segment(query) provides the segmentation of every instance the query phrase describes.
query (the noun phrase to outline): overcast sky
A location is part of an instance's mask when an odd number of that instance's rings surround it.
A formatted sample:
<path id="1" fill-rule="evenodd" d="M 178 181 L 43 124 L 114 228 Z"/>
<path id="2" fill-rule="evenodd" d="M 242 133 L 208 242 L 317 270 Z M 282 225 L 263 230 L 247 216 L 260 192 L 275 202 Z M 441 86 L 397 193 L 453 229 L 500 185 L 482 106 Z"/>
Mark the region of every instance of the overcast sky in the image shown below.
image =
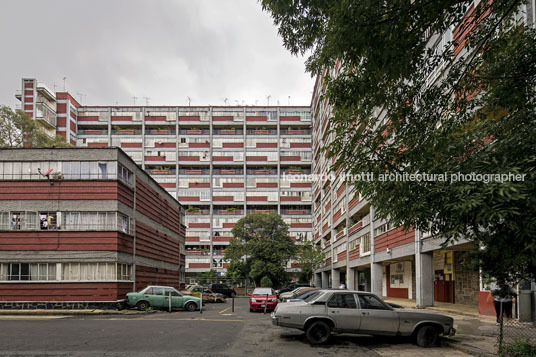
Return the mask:
<path id="1" fill-rule="evenodd" d="M 136 104 L 144 104 L 147 96 L 151 105 L 187 105 L 189 95 L 192 105 L 223 105 L 226 97 L 232 105 L 239 103 L 266 105 L 266 95 L 271 95 L 270 105 L 287 105 L 289 95 L 291 105 L 309 105 L 314 82 L 304 68 L 304 59 L 292 56 L 282 45 L 282 41 L 268 13 L 262 11 L 259 3 L 254 0 L 95 0 L 88 1 L 27 0 L 1 0 L 0 5 L 0 39 L 2 47 L 0 74 L 0 103 L 14 107 L 18 102 L 14 97 L 15 90 L 20 89 L 22 77 L 35 78 L 58 91 L 63 91 L 63 77 L 67 77 L 66 88 L 78 101 L 82 92 L 82 103 L 89 105 L 133 105 L 133 96 L 138 97 Z"/>

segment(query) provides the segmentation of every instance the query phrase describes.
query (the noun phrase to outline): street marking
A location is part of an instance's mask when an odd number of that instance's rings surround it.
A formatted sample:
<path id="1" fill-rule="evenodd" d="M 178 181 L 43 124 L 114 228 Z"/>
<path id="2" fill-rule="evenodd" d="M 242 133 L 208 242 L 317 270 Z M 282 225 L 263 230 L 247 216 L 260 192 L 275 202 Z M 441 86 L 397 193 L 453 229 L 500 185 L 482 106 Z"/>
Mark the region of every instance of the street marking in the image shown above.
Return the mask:
<path id="1" fill-rule="evenodd" d="M 220 311 L 219 314 L 221 314 L 226 311 L 230 309 L 231 308 L 227 308 L 225 309 Z"/>
<path id="2" fill-rule="evenodd" d="M 101 318 L 92 320 L 118 320 L 139 321 L 193 321 L 197 321 L 218 322 L 243 322 L 246 320 L 219 319 L 199 318 L 184 318 L 180 319 L 166 318 L 159 318 L 143 319 L 121 318 L 112 318 L 108 319 Z"/>
<path id="3" fill-rule="evenodd" d="M 0 320 L 46 320 L 57 319 L 61 319 L 69 317 L 70 316 L 0 316 Z"/>

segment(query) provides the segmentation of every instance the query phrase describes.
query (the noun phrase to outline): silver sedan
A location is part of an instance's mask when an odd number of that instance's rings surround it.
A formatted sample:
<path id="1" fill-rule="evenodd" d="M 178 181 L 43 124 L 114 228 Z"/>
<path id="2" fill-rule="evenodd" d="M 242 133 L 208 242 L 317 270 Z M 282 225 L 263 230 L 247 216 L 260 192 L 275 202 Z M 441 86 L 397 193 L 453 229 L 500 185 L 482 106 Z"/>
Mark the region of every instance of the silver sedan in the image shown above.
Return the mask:
<path id="1" fill-rule="evenodd" d="M 311 344 L 320 344 L 328 341 L 332 332 L 376 335 L 399 336 L 413 336 L 416 340 L 417 344 L 423 347 L 429 347 L 437 344 L 439 340 L 439 335 L 454 335 L 453 318 L 437 314 L 401 309 L 395 309 L 384 302 L 377 296 L 371 293 L 343 290 L 320 290 L 303 301 L 279 304 L 271 316 L 274 325 L 299 329 L 305 331 L 307 338 Z"/>

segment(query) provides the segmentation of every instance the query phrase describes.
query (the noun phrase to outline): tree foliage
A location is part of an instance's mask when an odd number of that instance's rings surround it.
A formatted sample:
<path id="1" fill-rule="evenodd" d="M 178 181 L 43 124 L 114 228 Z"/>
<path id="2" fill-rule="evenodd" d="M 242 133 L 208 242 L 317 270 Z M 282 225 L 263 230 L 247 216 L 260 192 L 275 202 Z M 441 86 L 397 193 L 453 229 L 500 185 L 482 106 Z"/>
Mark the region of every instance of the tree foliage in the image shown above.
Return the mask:
<path id="1" fill-rule="evenodd" d="M 20 110 L 13 111 L 10 107 L 1 105 L 0 108 L 0 147 L 22 147 L 26 141 L 33 147 L 53 147 L 70 146 L 62 136 L 56 135 L 52 138 L 47 135 L 40 127 L 37 121 L 33 119 Z"/>
<path id="2" fill-rule="evenodd" d="M 202 279 L 209 279 L 216 278 L 219 276 L 217 271 L 214 269 L 210 269 L 210 270 L 205 272 L 201 272 L 197 273 L 197 278 Z"/>
<path id="3" fill-rule="evenodd" d="M 297 263 L 301 266 L 300 281 L 304 283 L 308 283 L 311 281 L 313 272 L 320 267 L 325 258 L 320 245 L 315 245 L 312 241 L 307 241 L 297 246 Z"/>
<path id="4" fill-rule="evenodd" d="M 269 278 L 276 287 L 289 280 L 285 271 L 286 262 L 296 254 L 296 248 L 288 233 L 288 226 L 277 213 L 266 214 L 260 213 L 253 213 L 241 218 L 235 225 L 232 231 L 234 236 L 225 252 L 225 259 L 230 261 L 229 271 L 232 276 L 237 275 L 237 272 L 243 273 L 242 277 L 250 277 L 258 286 L 263 277 Z"/>
<path id="5" fill-rule="evenodd" d="M 373 173 L 375 180 L 353 182 L 356 189 L 374 205 L 377 215 L 407 228 L 414 227 L 445 238 L 445 245 L 465 237 L 482 248 L 474 251 L 481 270 L 507 284 L 536 274 L 536 192 L 535 188 L 536 138 L 535 92 L 536 88 L 536 32 L 519 19 L 521 1 L 511 0 L 480 2 L 472 16 L 461 19 L 473 1 L 386 0 L 380 3 L 369 0 L 344 0 L 335 2 L 297 0 L 291 1 L 263 0 L 263 8 L 271 13 L 287 48 L 294 54 L 309 54 L 306 67 L 311 73 L 324 75 L 325 94 L 323 98 L 329 100 L 333 114 L 323 140 L 328 156 L 337 158 L 333 167 L 349 174 Z M 471 34 L 465 44 L 452 42 L 442 49 L 434 46 L 425 33 L 438 34 L 455 25 Z M 523 181 L 509 181 L 455 180 L 457 174 L 526 174 Z M 447 180 L 380 179 L 382 174 L 446 174 Z M 439 74 L 439 78 L 433 85 L 430 79 Z M 453 49 L 464 49 L 455 57 Z"/>

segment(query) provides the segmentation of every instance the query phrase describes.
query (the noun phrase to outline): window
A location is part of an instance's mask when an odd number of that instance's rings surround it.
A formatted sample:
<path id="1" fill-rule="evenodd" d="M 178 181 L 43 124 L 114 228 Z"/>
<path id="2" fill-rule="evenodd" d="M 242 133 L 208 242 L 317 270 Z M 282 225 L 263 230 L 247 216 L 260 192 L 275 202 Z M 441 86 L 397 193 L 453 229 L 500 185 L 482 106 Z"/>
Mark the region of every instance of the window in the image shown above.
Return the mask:
<path id="1" fill-rule="evenodd" d="M 352 294 L 346 293 L 348 294 L 336 294 L 332 296 L 328 302 L 327 306 L 333 308 L 344 308 L 355 309 L 357 308 L 356 301 L 355 302 L 354 294 Z"/>
<path id="2" fill-rule="evenodd" d="M 56 264 L 44 263 L 2 263 L 0 266 L 0 281 L 24 281 L 28 280 L 37 281 L 41 281 L 56 280 Z"/>
<path id="3" fill-rule="evenodd" d="M 388 310 L 388 308 L 379 300 L 374 296 L 370 295 L 363 295 L 359 294 L 358 297 L 359 302 L 361 310 L 362 309 L 369 309 L 384 310 Z"/>
<path id="4" fill-rule="evenodd" d="M 152 295 L 164 295 L 164 288 L 158 287 L 153 287 L 153 290 Z"/>
<path id="5" fill-rule="evenodd" d="M 172 296 L 180 296 L 178 292 L 174 289 L 169 288 L 165 288 L 164 291 L 165 291 L 165 295 L 167 296 L 171 295 Z"/>
<path id="6" fill-rule="evenodd" d="M 55 212 L 39 212 L 40 225 L 40 229 L 43 230 L 54 230 L 58 229 L 58 224 L 57 213 Z"/>

